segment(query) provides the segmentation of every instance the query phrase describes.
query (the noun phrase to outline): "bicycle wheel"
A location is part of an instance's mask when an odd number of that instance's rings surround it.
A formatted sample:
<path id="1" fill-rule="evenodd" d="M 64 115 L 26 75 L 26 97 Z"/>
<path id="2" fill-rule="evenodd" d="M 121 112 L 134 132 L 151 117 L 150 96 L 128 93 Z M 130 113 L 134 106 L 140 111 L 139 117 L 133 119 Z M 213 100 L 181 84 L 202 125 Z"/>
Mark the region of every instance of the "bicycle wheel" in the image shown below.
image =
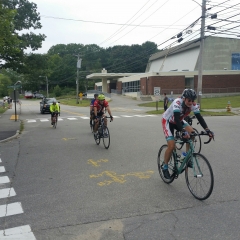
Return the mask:
<path id="1" fill-rule="evenodd" d="M 94 120 L 91 120 L 90 123 L 91 132 L 93 132 L 94 124 Z"/>
<path id="2" fill-rule="evenodd" d="M 99 130 L 96 135 L 94 133 L 94 138 L 97 145 L 99 145 L 100 144 L 101 136 L 99 132 Z"/>
<path id="3" fill-rule="evenodd" d="M 192 195 L 196 198 L 200 200 L 204 200 L 208 198 L 211 194 L 213 189 L 214 181 L 213 171 L 209 162 L 202 154 L 197 153 L 193 153 L 192 164 L 192 168 L 186 167 L 185 171 L 185 175 L 186 183 Z"/>
<path id="4" fill-rule="evenodd" d="M 195 136 L 193 143 L 195 152 L 198 153 L 202 152 L 201 151 L 201 139 L 200 135 L 196 135 L 198 136 Z M 193 130 L 197 133 L 198 133 L 197 129 L 193 128 Z"/>
<path id="5" fill-rule="evenodd" d="M 56 130 L 57 124 L 57 116 L 55 119 L 54 127 Z"/>
<path id="6" fill-rule="evenodd" d="M 164 156 L 167 149 L 167 145 L 162 145 L 160 149 L 159 149 L 157 161 L 158 167 L 158 169 L 160 176 L 164 182 L 169 184 L 173 182 L 175 178 L 174 169 L 174 159 L 173 155 L 172 155 L 168 164 L 168 169 L 171 177 L 170 179 L 166 179 L 164 176 L 162 171 L 164 163 Z"/>
<path id="7" fill-rule="evenodd" d="M 105 148 L 108 149 L 110 145 L 110 133 L 108 127 L 104 126 L 103 129 L 103 143 Z"/>

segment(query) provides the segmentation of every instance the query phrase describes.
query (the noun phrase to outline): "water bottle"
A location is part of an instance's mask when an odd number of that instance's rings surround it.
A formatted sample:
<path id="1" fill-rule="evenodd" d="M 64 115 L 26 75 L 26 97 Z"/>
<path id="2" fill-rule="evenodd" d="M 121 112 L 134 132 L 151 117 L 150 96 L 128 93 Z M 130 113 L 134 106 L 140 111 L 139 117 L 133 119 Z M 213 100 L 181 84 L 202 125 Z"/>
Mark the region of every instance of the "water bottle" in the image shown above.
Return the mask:
<path id="1" fill-rule="evenodd" d="M 185 153 L 187 152 L 182 152 L 180 159 L 181 164 L 182 163 L 187 154 Z"/>

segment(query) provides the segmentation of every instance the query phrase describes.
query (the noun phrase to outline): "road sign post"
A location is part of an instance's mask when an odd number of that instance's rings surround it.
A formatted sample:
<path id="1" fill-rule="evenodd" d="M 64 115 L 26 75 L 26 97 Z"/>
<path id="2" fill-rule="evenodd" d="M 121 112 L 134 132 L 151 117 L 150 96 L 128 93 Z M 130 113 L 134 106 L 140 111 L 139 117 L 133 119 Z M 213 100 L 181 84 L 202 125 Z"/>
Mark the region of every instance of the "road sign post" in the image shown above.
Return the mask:
<path id="1" fill-rule="evenodd" d="M 158 104 L 160 97 L 160 87 L 154 87 L 154 94 L 156 102 L 156 109 L 158 112 Z"/>

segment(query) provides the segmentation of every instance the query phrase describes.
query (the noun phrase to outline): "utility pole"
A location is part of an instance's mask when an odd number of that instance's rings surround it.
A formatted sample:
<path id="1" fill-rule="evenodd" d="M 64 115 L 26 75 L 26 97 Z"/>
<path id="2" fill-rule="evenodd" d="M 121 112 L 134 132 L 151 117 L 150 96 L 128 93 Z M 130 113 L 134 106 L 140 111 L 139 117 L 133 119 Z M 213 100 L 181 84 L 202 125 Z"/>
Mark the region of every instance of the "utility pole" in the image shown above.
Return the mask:
<path id="1" fill-rule="evenodd" d="M 47 99 L 49 97 L 48 90 L 48 79 L 46 75 L 46 79 L 47 89 Z"/>
<path id="2" fill-rule="evenodd" d="M 81 64 L 82 58 L 81 60 L 79 53 L 78 55 L 74 55 L 78 57 L 77 62 L 77 73 L 76 88 L 76 103 L 79 104 L 79 69 L 81 68 Z"/>
<path id="3" fill-rule="evenodd" d="M 201 27 L 200 44 L 199 60 L 198 67 L 198 78 L 197 95 L 197 99 L 200 106 L 201 108 L 201 104 L 202 88 L 202 81 L 203 63 L 203 55 L 204 45 L 205 31 L 205 27 L 206 9 L 206 0 L 202 0 L 202 10 L 201 23 Z"/>

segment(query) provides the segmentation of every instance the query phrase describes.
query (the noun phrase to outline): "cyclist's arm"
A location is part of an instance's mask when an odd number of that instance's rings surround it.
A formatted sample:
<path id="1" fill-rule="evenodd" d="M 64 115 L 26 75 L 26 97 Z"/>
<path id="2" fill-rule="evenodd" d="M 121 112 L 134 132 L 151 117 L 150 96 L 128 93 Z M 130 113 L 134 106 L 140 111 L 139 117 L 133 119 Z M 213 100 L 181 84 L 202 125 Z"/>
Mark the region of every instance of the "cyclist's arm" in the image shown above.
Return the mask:
<path id="1" fill-rule="evenodd" d="M 182 131 L 183 127 L 181 122 L 180 119 L 180 112 L 174 112 L 174 120 L 176 124 L 179 131 Z"/>
<path id="2" fill-rule="evenodd" d="M 108 114 L 112 117 L 111 111 L 109 106 L 106 107 L 106 108 L 108 112 Z"/>
<path id="3" fill-rule="evenodd" d="M 208 127 L 205 121 L 200 113 L 195 113 L 195 115 L 200 124 L 203 128 L 203 129 L 208 130 Z"/>
<path id="4" fill-rule="evenodd" d="M 94 106 L 94 116 L 96 119 L 97 115 L 97 108 L 98 107 Z"/>

